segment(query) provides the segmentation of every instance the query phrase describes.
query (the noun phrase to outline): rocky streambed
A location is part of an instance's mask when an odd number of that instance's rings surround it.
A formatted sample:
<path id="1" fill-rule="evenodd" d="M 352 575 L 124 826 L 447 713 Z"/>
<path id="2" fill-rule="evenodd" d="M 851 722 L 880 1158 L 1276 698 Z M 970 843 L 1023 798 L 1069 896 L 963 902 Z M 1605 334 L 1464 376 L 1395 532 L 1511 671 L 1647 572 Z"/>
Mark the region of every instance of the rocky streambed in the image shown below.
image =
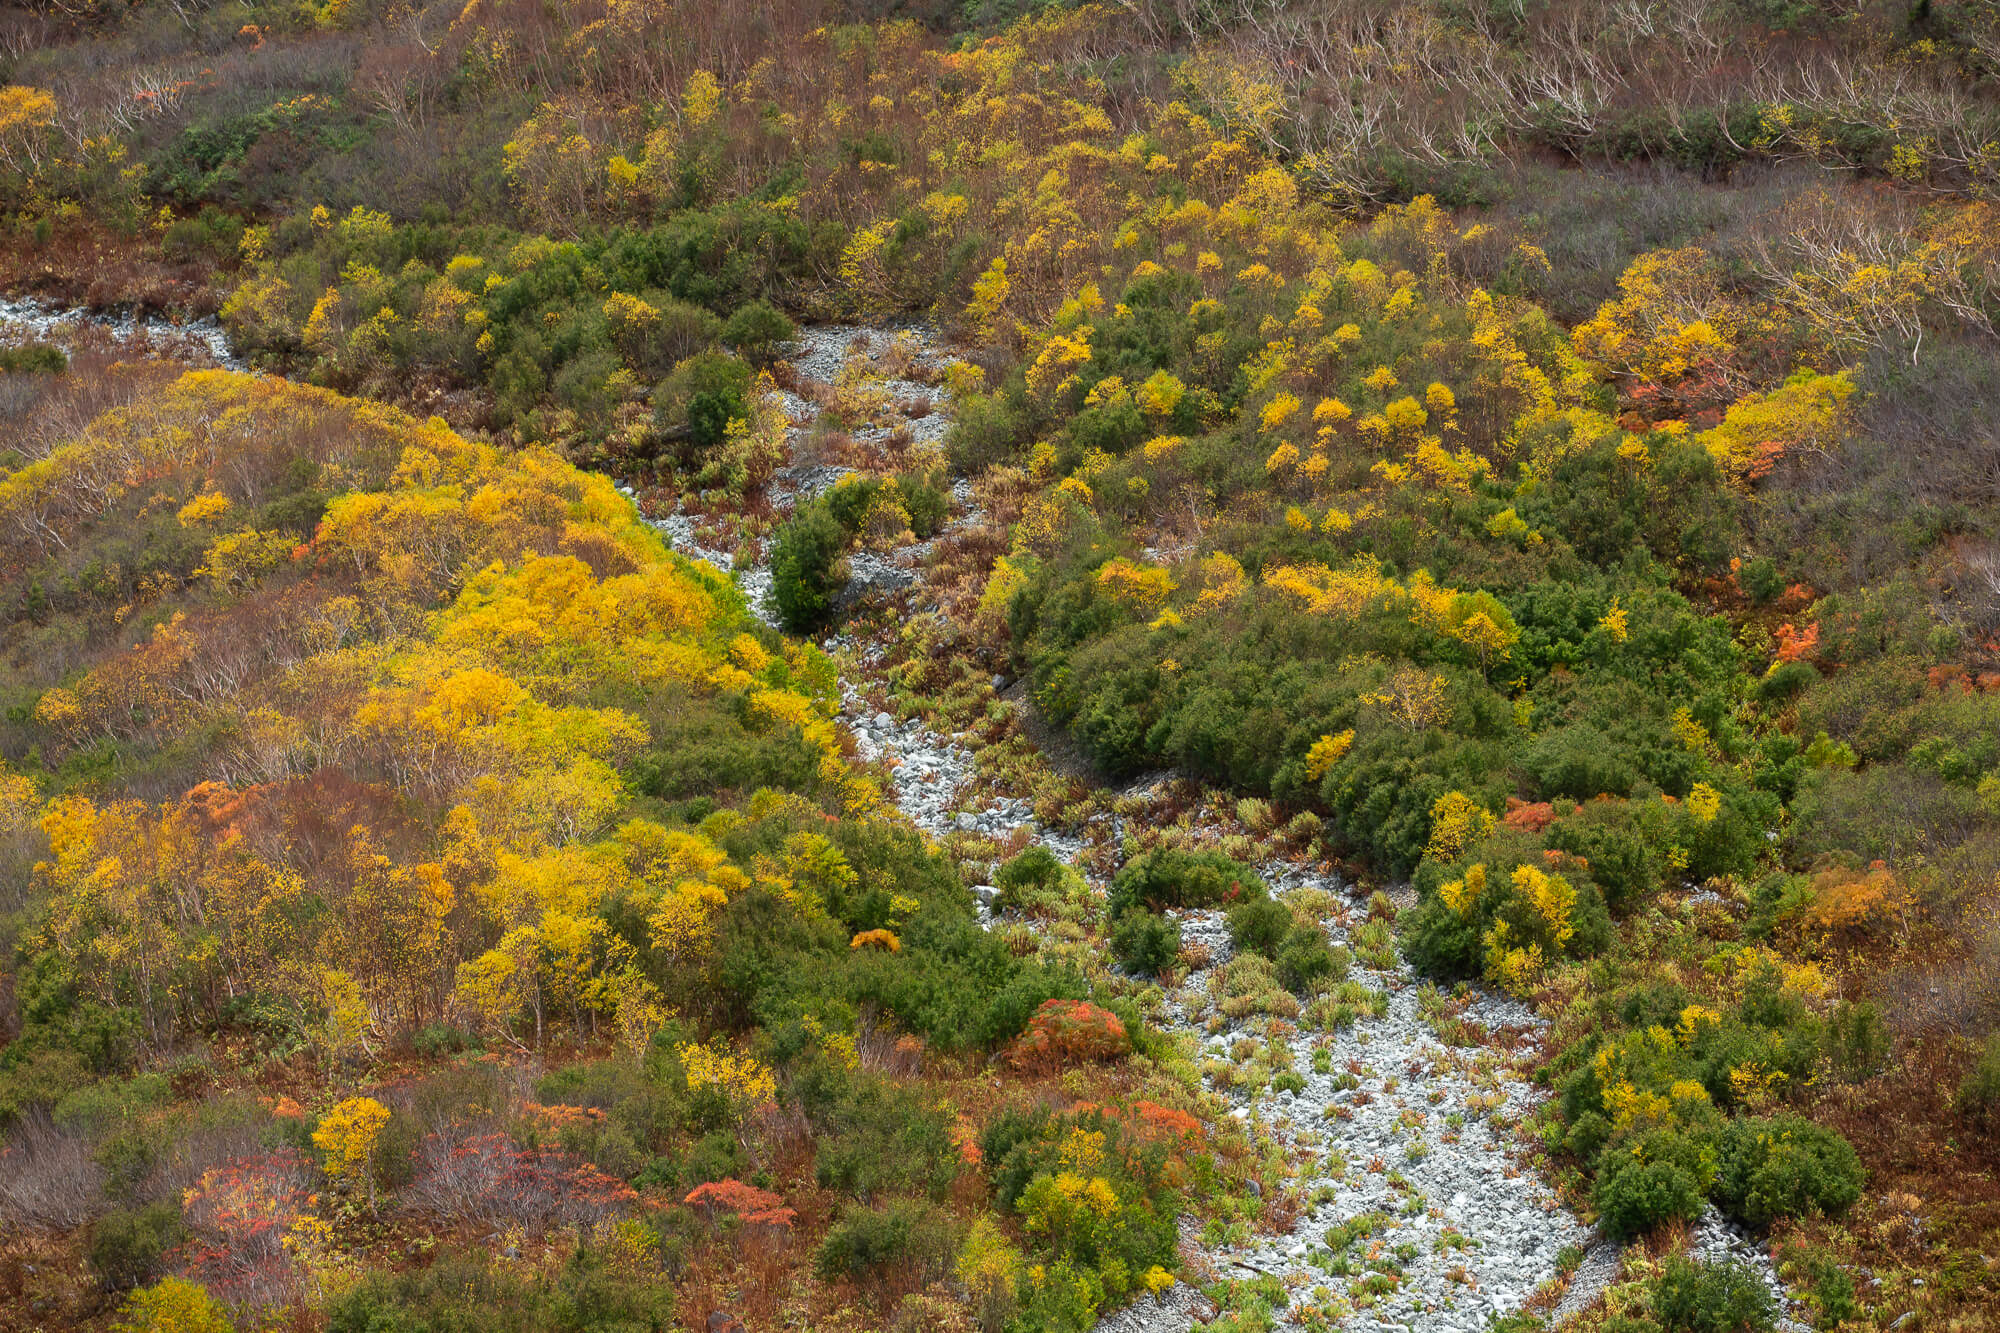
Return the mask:
<path id="1" fill-rule="evenodd" d="M 1264 1020 L 1222 1016 L 1213 983 L 1231 955 L 1226 921 L 1219 911 L 1181 911 L 1182 937 L 1204 961 L 1164 998 L 1165 1023 L 1211 1068 L 1290 1069 L 1290 1078 L 1230 1079 L 1225 1092 L 1253 1140 L 1279 1145 L 1296 1167 L 1305 1209 L 1288 1235 L 1212 1234 L 1188 1237 L 1219 1276 L 1276 1278 L 1288 1288 L 1294 1310 L 1315 1306 L 1359 1333 L 1475 1330 L 1524 1307 L 1569 1262 L 1573 1277 L 1550 1313 L 1558 1317 L 1584 1308 L 1618 1272 L 1618 1248 L 1597 1238 L 1519 1158 L 1518 1123 L 1540 1095 L 1524 1076 L 1547 1026 L 1532 1010 L 1504 995 L 1477 989 L 1450 998 L 1423 984 L 1369 926 L 1370 909 L 1353 886 L 1330 874 L 1279 859 L 1257 867 L 1277 897 L 1312 892 L 1331 941 L 1352 953 L 1353 1018 L 1322 1033 L 1295 1025 L 1280 1052 L 1269 1049 Z M 1123 839 L 1123 818 L 1103 815 L 1089 838 L 1040 825 L 1024 798 L 992 795 L 977 780 L 977 755 L 967 741 L 872 707 L 867 696 L 887 672 L 881 650 L 840 638 L 828 642 L 846 661 L 843 718 L 864 761 L 884 765 L 900 812 L 934 838 L 965 832 L 996 840 L 1028 838 L 1071 862 L 1094 843 Z M 795 443 L 810 435 L 822 394 L 859 360 L 883 358 L 895 334 L 851 327 L 806 329 L 791 361 L 795 387 L 783 395 Z M 1205 1300 L 1182 1285 L 1106 1317 L 1097 1333 L 1179 1333 L 1208 1314 Z M 1695 1230 L 1692 1247 L 1706 1258 L 1736 1257 L 1754 1265 L 1781 1299 L 1782 1289 L 1762 1248 L 1712 1212 Z M 916 581 L 930 542 L 855 557 L 856 574 L 870 590 L 895 590 Z M 836 483 L 846 469 L 797 463 L 779 472 L 772 492 L 781 510 Z M 679 550 L 728 570 L 732 561 L 694 541 L 694 520 L 676 513 L 655 521 Z M 890 377 L 888 395 L 933 399 L 919 429 L 942 436 L 946 405 L 936 388 Z M 735 574 L 759 616 L 771 622 L 769 569 L 760 562 Z M 949 359 L 926 340 L 917 361 L 935 367 Z M 977 890 L 986 916 L 996 891 Z M 961 511 L 969 498 L 962 480 L 954 491 Z"/>
<path id="2" fill-rule="evenodd" d="M 53 306 L 32 300 L 0 297 L 0 341 L 37 341 L 50 343 L 69 351 L 108 340 L 122 347 L 167 359 L 238 370 L 247 369 L 246 363 L 236 356 L 225 331 L 213 315 L 183 324 L 163 316 L 99 312 Z"/>
<path id="3" fill-rule="evenodd" d="M 1232 1112 L 1257 1142 L 1277 1142 L 1301 1168 L 1296 1184 L 1309 1203 L 1291 1235 L 1207 1239 L 1199 1246 L 1220 1276 L 1277 1278 L 1291 1289 L 1294 1302 L 1352 1311 L 1344 1327 L 1371 1333 L 1393 1330 L 1472 1330 L 1521 1307 L 1554 1272 L 1563 1247 L 1588 1243 L 1588 1233 L 1535 1175 L 1516 1164 L 1512 1122 L 1532 1106 L 1535 1091 L 1488 1048 L 1447 1045 L 1423 1010 L 1426 1000 L 1443 1013 L 1442 996 L 1421 986 L 1399 961 L 1388 967 L 1367 967 L 1355 939 L 1368 914 L 1344 881 L 1282 861 L 1257 867 L 1280 898 L 1305 890 L 1324 890 L 1341 905 L 1326 919 L 1330 938 L 1357 956 L 1351 979 L 1370 994 L 1351 1024 L 1323 1034 L 1300 1028 L 1287 1038 L 1285 1057 L 1264 1050 L 1263 1021 L 1220 1019 L 1210 985 L 1231 956 L 1228 931 L 1221 911 L 1179 912 L 1184 940 L 1207 960 L 1166 996 L 1166 1027 L 1195 1044 L 1203 1061 L 1236 1067 L 1238 1043 L 1251 1041 L 1264 1065 L 1288 1062 L 1299 1083 L 1231 1087 Z M 1042 828 L 1020 800 L 982 798 L 975 809 L 959 808 L 958 795 L 972 788 L 976 760 L 961 741 L 874 711 L 853 693 L 847 718 L 863 758 L 893 764 L 891 779 L 900 809 L 934 837 L 961 830 L 1001 838 L 1021 829 L 1065 859 L 1083 851 L 1085 840 Z M 1201 1311 L 1182 1293 L 1147 1299 L 1107 1319 L 1099 1330 L 1187 1330 Z M 1532 1036 L 1542 1026 L 1532 1013 L 1505 997 L 1478 992 L 1452 1006 L 1458 1021 Z M 1100 836 L 1122 838 L 1124 821 L 1111 816 Z"/>

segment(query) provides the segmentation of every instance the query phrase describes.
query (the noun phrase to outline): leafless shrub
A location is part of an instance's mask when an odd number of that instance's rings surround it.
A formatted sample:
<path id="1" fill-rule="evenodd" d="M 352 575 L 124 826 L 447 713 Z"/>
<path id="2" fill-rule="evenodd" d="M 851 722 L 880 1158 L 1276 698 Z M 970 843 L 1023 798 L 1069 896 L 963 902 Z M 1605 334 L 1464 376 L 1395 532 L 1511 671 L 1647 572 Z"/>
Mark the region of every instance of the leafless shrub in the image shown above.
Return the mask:
<path id="1" fill-rule="evenodd" d="M 86 1139 L 56 1126 L 44 1110 L 31 1110 L 8 1132 L 6 1144 L 0 1148 L 0 1222 L 11 1228 L 60 1230 L 78 1226 L 93 1214 L 101 1198 L 104 1170 L 92 1159 Z"/>
<path id="2" fill-rule="evenodd" d="M 857 1038 L 857 1051 L 862 1068 L 898 1077 L 917 1077 L 923 1071 L 925 1050 L 921 1039 L 905 1034 L 899 1035 L 871 1024 L 866 1025 Z"/>
<path id="3" fill-rule="evenodd" d="M 1965 910 L 1954 949 L 1928 966 L 1889 972 L 1880 980 L 1880 1004 L 1896 1026 L 1906 1033 L 1942 1031 L 1975 1038 L 1991 1031 L 2000 1015 L 2000 899 L 1988 894 Z"/>

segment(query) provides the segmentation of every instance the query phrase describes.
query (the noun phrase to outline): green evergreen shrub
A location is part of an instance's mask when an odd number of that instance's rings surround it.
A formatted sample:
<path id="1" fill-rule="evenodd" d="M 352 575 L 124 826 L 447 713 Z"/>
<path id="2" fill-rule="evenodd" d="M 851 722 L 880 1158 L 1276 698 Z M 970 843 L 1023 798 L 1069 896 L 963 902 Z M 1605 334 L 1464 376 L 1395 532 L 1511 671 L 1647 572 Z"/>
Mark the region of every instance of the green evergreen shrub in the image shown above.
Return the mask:
<path id="1" fill-rule="evenodd" d="M 1852 1146 L 1835 1131 L 1795 1116 L 1743 1117 L 1727 1122 L 1716 1143 L 1717 1168 L 1714 1199 L 1723 1212 L 1754 1227 L 1765 1227 L 1777 1219 L 1814 1213 L 1837 1216 L 1859 1199 L 1866 1174 Z"/>
<path id="2" fill-rule="evenodd" d="M 1300 994 L 1321 990 L 1346 979 L 1352 961 L 1347 949 L 1331 947 L 1319 928 L 1297 927 L 1290 932 L 1276 958 L 1278 978 L 1287 989 Z"/>
<path id="3" fill-rule="evenodd" d="M 1771 1293 L 1755 1271 L 1735 1260 L 1710 1265 L 1675 1254 L 1668 1258 L 1652 1288 L 1651 1297 L 1655 1316 L 1669 1333 L 1767 1333 L 1775 1327 L 1777 1309 Z"/>
<path id="4" fill-rule="evenodd" d="M 1262 880 L 1250 868 L 1216 851 L 1187 852 L 1176 849 L 1153 849 L 1133 858 L 1114 876 L 1107 910 L 1114 918 L 1133 906 L 1142 904 L 1152 908 L 1230 905 L 1266 893 Z"/>
<path id="5" fill-rule="evenodd" d="M 180 1209 L 174 1200 L 160 1200 L 138 1208 L 113 1208 L 91 1223 L 87 1237 L 87 1252 L 91 1266 L 107 1290 L 124 1290 L 150 1282 L 162 1271 L 165 1255 L 185 1234 Z"/>
<path id="6" fill-rule="evenodd" d="M 783 625 L 794 632 L 808 632 L 825 624 L 831 614 L 832 598 L 844 581 L 838 574 L 849 535 L 823 507 L 810 506 L 780 529 L 775 539 L 772 560 L 772 595 Z"/>
<path id="7" fill-rule="evenodd" d="M 894 1275 L 911 1285 L 922 1286 L 942 1275 L 956 1248 L 950 1218 L 932 1205 L 900 1200 L 881 1208 L 850 1207 L 831 1227 L 815 1253 L 815 1267 L 822 1279 L 884 1279 Z"/>
<path id="8" fill-rule="evenodd" d="M 741 354 L 754 362 L 762 363 L 774 359 L 796 335 L 796 328 L 789 318 L 765 301 L 754 300 L 736 309 L 722 326 L 721 338 Z"/>
<path id="9" fill-rule="evenodd" d="M 1141 908 L 1130 909 L 1114 923 L 1110 939 L 1113 951 L 1123 968 L 1142 976 L 1157 976 L 1176 960 L 1180 948 L 1181 930 L 1178 921 Z"/>
<path id="10" fill-rule="evenodd" d="M 1700 1216 L 1704 1206 L 1704 1185 L 1698 1147 L 1672 1131 L 1654 1131 L 1633 1144 L 1616 1141 L 1599 1156 L 1593 1200 L 1606 1233 L 1621 1242 L 1634 1238 L 1671 1219 L 1690 1223 Z"/>
<path id="11" fill-rule="evenodd" d="M 1255 952 L 1274 959 L 1291 931 L 1293 923 L 1290 911 L 1281 903 L 1269 897 L 1253 897 L 1230 909 L 1226 916 L 1233 945 L 1239 951 Z"/>
<path id="12" fill-rule="evenodd" d="M 2000 1117 L 2000 1032 L 1988 1038 L 1979 1057 L 1963 1079 L 1958 1090 L 1955 1104 L 1960 1113 L 1991 1122 Z"/>

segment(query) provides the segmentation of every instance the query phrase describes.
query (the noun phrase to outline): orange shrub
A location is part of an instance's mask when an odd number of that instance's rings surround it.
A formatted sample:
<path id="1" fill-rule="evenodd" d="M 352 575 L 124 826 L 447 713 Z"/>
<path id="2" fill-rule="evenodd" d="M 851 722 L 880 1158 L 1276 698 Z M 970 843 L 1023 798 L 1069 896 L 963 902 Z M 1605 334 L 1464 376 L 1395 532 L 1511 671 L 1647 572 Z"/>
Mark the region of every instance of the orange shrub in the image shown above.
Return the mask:
<path id="1" fill-rule="evenodd" d="M 1139 1100 L 1134 1103 L 1132 1108 L 1145 1128 L 1177 1139 L 1192 1139 L 1200 1133 L 1201 1125 L 1196 1117 L 1187 1112 L 1163 1106 L 1148 1100 Z"/>
<path id="2" fill-rule="evenodd" d="M 1021 1037 L 1011 1046 L 1006 1059 L 1018 1068 L 1051 1068 L 1083 1063 L 1116 1060 L 1130 1049 L 1129 1037 L 1121 1020 L 1110 1011 L 1085 1001 L 1052 999 L 1043 1002 Z"/>
<path id="3" fill-rule="evenodd" d="M 1807 624 L 1802 630 L 1789 623 L 1785 623 L 1777 630 L 1777 643 L 1776 660 L 1785 663 L 1809 659 L 1817 655 L 1820 636 L 1820 626 L 1816 623 Z"/>
<path id="4" fill-rule="evenodd" d="M 711 1218 L 721 1212 L 746 1216 L 765 1213 L 782 1208 L 782 1196 L 735 1179 L 706 1182 L 692 1189 L 682 1201 L 687 1206 L 703 1209 Z"/>
<path id="5" fill-rule="evenodd" d="M 1508 827 L 1533 833 L 1540 833 L 1556 819 L 1551 802 L 1525 802 L 1511 796 L 1507 800 L 1507 809 L 1502 821 Z"/>
<path id="6" fill-rule="evenodd" d="M 1801 913 L 1801 921 L 1808 927 L 1830 936 L 1847 935 L 1871 936 L 1900 927 L 1912 898 L 1909 890 L 1882 861 L 1874 861 L 1865 872 L 1840 867 L 1822 871 L 1812 877 L 1813 902 Z"/>

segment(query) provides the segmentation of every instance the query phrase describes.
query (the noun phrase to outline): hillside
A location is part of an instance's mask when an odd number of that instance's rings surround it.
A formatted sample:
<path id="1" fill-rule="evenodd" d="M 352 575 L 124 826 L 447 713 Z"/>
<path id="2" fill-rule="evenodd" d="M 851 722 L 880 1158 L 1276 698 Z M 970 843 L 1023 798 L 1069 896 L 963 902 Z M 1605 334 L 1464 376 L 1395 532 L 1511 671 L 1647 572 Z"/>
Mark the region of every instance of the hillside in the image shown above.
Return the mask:
<path id="1" fill-rule="evenodd" d="M 0 16 L 0 289 L 25 302 L 0 323 L 0 796 L 6 803 L 0 973 L 0 1327 L 659 1328 L 1560 1328 L 1582 1333 L 1989 1328 L 2000 1305 L 2000 695 L 2000 213 L 2000 17 L 1988 5 L 1534 4 L 717 5 L 692 1 L 417 4 L 26 5 Z"/>

